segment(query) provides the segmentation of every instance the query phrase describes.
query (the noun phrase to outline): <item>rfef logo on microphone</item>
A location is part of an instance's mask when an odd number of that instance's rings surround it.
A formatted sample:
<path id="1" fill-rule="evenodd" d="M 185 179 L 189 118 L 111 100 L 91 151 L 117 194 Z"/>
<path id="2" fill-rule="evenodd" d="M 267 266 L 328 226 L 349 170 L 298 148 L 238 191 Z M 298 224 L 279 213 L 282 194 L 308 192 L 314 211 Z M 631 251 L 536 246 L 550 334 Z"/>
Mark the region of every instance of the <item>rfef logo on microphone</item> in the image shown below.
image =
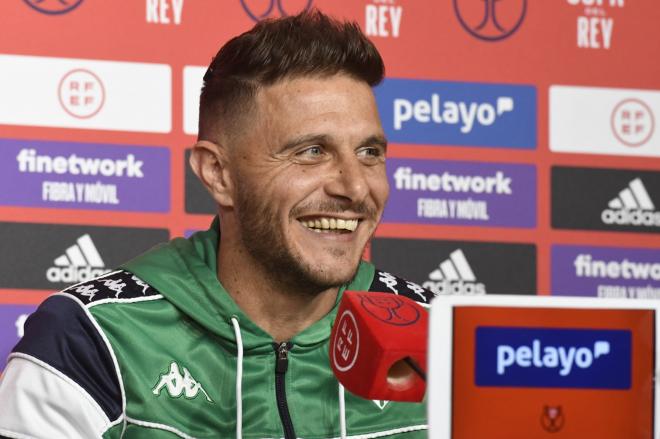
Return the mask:
<path id="1" fill-rule="evenodd" d="M 476 327 L 475 384 L 481 386 L 606 389 L 629 389 L 631 385 L 631 332 L 626 330 L 543 328 L 509 327 Z"/>
<path id="2" fill-rule="evenodd" d="M 431 81 L 427 80 L 387 79 L 374 89 L 381 118 L 388 138 L 391 142 L 439 145 L 455 145 L 536 149 L 536 115 L 537 107 L 536 87 L 527 85 L 514 85 Z"/>

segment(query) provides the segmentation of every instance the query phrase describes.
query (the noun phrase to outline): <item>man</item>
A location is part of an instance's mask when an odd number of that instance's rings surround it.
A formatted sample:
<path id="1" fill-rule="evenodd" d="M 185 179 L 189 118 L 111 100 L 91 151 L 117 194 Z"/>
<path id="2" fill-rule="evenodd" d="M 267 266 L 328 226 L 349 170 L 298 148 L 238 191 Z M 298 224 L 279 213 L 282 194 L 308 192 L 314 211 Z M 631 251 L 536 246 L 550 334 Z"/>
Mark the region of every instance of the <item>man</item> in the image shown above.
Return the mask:
<path id="1" fill-rule="evenodd" d="M 25 336 L 15 348 L 0 385 L 0 434 L 10 437 L 79 438 L 183 437 L 310 438 L 347 437 L 426 437 L 425 407 L 419 404 L 364 400 L 344 391 L 333 376 L 329 363 L 328 338 L 343 290 L 393 291 L 426 302 L 431 293 L 359 260 L 379 221 L 388 195 L 385 159 L 386 143 L 371 87 L 383 79 L 383 64 L 379 54 L 355 24 L 337 22 L 317 12 L 257 24 L 254 29 L 228 42 L 213 60 L 205 76 L 201 98 L 199 139 L 191 155 L 191 165 L 218 205 L 219 214 L 209 231 L 162 245 L 98 279 L 73 286 L 47 299 L 27 322 Z"/>

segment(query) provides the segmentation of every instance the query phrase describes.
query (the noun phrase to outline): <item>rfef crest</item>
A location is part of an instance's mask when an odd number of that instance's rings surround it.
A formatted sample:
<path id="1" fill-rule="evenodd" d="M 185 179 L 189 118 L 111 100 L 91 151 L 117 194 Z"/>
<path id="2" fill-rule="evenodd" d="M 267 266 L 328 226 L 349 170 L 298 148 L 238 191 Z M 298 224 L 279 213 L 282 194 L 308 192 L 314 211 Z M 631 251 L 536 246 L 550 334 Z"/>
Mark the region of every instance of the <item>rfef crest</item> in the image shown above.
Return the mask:
<path id="1" fill-rule="evenodd" d="M 544 429 L 549 432 L 554 433 L 559 431 L 563 428 L 565 421 L 564 415 L 561 406 L 552 406 L 544 405 L 541 417 L 541 424 Z"/>

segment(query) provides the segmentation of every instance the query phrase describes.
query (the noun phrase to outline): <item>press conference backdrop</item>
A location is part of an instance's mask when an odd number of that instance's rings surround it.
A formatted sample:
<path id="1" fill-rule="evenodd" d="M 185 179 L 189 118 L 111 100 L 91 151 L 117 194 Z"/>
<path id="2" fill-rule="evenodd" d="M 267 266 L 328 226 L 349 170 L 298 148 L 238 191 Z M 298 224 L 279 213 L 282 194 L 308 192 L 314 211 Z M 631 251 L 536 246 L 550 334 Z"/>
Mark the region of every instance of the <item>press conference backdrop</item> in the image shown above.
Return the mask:
<path id="1" fill-rule="evenodd" d="M 387 169 L 392 197 L 367 255 L 379 266 L 409 278 L 440 294 L 528 294 L 639 298 L 660 298 L 660 61 L 660 3 L 653 0 L 135 0 L 129 2 L 90 0 L 3 0 L 0 9 L 0 367 L 22 333 L 25 317 L 51 292 L 104 272 L 159 242 L 209 227 L 215 206 L 186 166 L 190 147 L 195 140 L 201 78 L 210 59 L 224 42 L 265 18 L 290 14 L 312 7 L 358 22 L 386 59 L 387 79 L 374 91 L 390 147 Z"/>

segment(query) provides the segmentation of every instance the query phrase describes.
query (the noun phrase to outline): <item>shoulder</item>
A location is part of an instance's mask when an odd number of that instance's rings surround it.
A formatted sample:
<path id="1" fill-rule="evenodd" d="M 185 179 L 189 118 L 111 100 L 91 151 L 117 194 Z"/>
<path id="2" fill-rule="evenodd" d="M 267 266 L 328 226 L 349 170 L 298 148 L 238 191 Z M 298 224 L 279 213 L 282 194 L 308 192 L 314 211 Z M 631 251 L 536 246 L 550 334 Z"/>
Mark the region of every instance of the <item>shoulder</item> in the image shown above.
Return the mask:
<path id="1" fill-rule="evenodd" d="M 12 351 L 6 371 L 6 378 L 0 387 L 0 404 L 13 413 L 12 418 L 19 419 L 28 417 L 40 405 L 47 404 L 69 414 L 68 418 L 84 417 L 95 420 L 92 427 L 96 433 L 118 422 L 125 408 L 125 397 L 120 369 L 112 346 L 102 327 L 94 316 L 94 307 L 101 305 L 107 307 L 117 303 L 131 303 L 162 298 L 158 291 L 128 271 L 120 270 L 69 287 L 45 300 L 25 322 L 24 335 Z M 0 431 L 12 423 L 0 415 Z"/>
<path id="2" fill-rule="evenodd" d="M 430 304 L 431 301 L 435 294 L 415 283 L 402 278 L 381 269 L 375 268 L 373 279 L 368 291 L 377 292 L 390 292 L 399 295 L 405 296 L 421 304 Z"/>
<path id="3" fill-rule="evenodd" d="M 117 270 L 91 280 L 74 285 L 62 290 L 59 294 L 73 299 L 79 301 L 82 305 L 87 307 L 94 306 L 105 303 L 122 302 L 129 302 L 160 299 L 162 296 L 157 290 L 129 271 L 123 270 Z"/>

